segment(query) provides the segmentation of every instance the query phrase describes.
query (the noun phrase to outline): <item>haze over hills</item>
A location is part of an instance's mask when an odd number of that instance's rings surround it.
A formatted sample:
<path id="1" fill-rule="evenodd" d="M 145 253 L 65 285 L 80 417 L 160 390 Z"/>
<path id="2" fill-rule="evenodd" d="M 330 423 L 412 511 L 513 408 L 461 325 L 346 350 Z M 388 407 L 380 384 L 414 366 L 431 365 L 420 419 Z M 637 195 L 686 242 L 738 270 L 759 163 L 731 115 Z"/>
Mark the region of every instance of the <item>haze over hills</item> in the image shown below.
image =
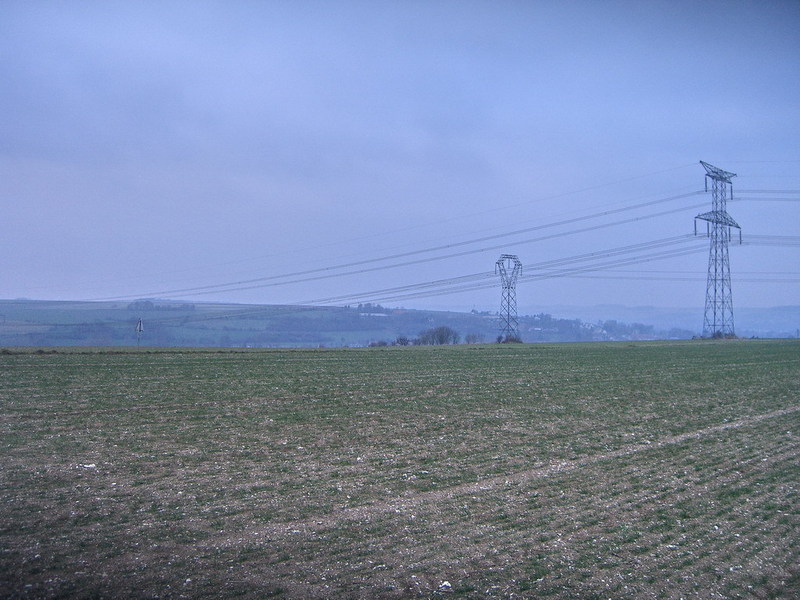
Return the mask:
<path id="1" fill-rule="evenodd" d="M 614 305 L 580 306 L 567 306 L 563 305 L 541 307 L 540 310 L 565 318 L 579 318 L 588 322 L 604 321 L 613 319 L 625 322 L 636 322 L 652 325 L 656 330 L 683 329 L 699 332 L 702 328 L 703 314 L 703 307 L 679 308 L 670 308 L 647 306 L 634 306 Z M 800 326 L 800 306 L 750 307 L 734 307 L 734 314 L 737 336 L 742 337 L 797 337 L 797 331 Z"/>
<path id="2" fill-rule="evenodd" d="M 369 304 L 344 307 L 258 305 L 214 303 L 191 303 L 149 299 L 132 302 L 81 302 L 14 300 L 0 301 L 0 346 L 114 346 L 277 347 L 330 347 L 420 343 L 424 332 L 444 326 L 454 331 L 460 343 L 486 343 L 496 341 L 499 331 L 497 313 L 489 311 L 452 311 L 416 310 Z M 519 332 L 523 343 L 669 339 L 687 339 L 699 334 L 702 311 L 695 309 L 672 309 L 605 305 L 592 307 L 540 307 L 519 315 Z M 796 337 L 800 316 L 800 306 L 757 309 L 742 308 L 736 313 L 739 337 Z M 143 329 L 137 337 L 136 327 L 141 318 Z"/>
<path id="3" fill-rule="evenodd" d="M 693 335 L 700 335 L 703 323 L 703 306 L 701 297 L 699 306 L 682 307 L 648 306 L 629 306 L 622 304 L 604 304 L 588 305 L 566 304 L 540 304 L 518 303 L 518 314 L 532 315 L 545 313 L 560 319 L 577 319 L 590 324 L 614 320 L 624 323 L 639 323 L 651 326 L 657 331 L 667 332 L 673 329 L 685 330 Z M 800 305 L 792 305 L 765 307 L 739 307 L 734 302 L 734 314 L 737 336 L 742 337 L 753 337 L 776 338 L 797 337 L 800 326 Z M 463 305 L 447 307 L 451 310 L 465 312 L 471 311 L 471 307 Z M 443 309 L 442 305 L 436 308 Z"/>

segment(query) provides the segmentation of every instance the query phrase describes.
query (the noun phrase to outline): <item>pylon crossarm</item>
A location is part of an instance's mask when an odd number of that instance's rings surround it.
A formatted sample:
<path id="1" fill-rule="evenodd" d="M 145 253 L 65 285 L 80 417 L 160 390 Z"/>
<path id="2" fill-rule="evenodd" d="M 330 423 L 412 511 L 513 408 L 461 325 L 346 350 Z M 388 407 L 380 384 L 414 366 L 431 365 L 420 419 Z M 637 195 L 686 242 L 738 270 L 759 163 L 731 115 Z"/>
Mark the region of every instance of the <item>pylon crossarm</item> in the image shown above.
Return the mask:
<path id="1" fill-rule="evenodd" d="M 713 223 L 717 223 L 736 228 L 741 229 L 740 225 L 725 211 L 710 211 L 696 216 L 695 218 Z"/>
<path id="2" fill-rule="evenodd" d="M 723 181 L 727 183 L 731 183 L 731 178 L 736 177 L 735 173 L 725 171 L 721 169 L 703 161 L 700 161 L 700 164 L 705 168 L 708 177 L 721 181 Z"/>

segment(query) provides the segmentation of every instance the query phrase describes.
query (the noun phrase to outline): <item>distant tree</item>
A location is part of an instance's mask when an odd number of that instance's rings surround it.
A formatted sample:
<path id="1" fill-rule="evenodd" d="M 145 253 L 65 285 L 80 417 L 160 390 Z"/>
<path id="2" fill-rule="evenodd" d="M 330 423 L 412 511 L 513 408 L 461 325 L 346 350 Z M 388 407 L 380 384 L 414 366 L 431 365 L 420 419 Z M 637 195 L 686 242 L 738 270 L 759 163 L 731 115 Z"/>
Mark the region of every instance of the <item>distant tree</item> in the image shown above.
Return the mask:
<path id="1" fill-rule="evenodd" d="M 678 328 L 671 328 L 667 333 L 667 337 L 670 339 L 691 339 L 693 336 L 693 332 L 691 331 Z"/>
<path id="2" fill-rule="evenodd" d="M 444 326 L 438 327 L 421 332 L 420 337 L 420 343 L 424 345 L 436 345 L 457 344 L 460 340 L 460 335 L 450 327 Z"/>
<path id="3" fill-rule="evenodd" d="M 395 343 L 396 345 L 401 346 L 407 346 L 411 344 L 411 340 L 407 337 L 401 335 L 396 338 Z"/>
<path id="4" fill-rule="evenodd" d="M 369 313 L 387 313 L 391 311 L 389 311 L 379 304 L 366 303 L 358 305 L 358 310 L 362 312 Z"/>
<path id="5" fill-rule="evenodd" d="M 466 344 L 473 344 L 480 343 L 484 341 L 484 334 L 471 333 L 466 335 L 465 340 Z"/>

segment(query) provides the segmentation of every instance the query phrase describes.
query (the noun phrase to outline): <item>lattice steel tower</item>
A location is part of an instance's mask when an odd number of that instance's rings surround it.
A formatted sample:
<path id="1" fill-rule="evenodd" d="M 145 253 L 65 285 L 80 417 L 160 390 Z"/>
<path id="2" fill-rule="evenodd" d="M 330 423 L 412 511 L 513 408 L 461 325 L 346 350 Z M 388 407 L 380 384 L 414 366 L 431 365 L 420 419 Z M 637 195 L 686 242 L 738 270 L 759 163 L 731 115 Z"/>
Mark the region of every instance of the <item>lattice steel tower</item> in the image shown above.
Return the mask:
<path id="1" fill-rule="evenodd" d="M 519 339 L 516 297 L 516 282 L 522 268 L 522 264 L 516 255 L 504 254 L 496 261 L 495 273 L 499 273 L 501 279 L 502 291 L 500 318 L 500 334 L 504 341 Z"/>
<path id="2" fill-rule="evenodd" d="M 712 180 L 712 210 L 694 217 L 708 222 L 710 244 L 703 330 L 703 337 L 731 337 L 735 336 L 728 249 L 732 228 L 742 229 L 726 211 L 726 202 L 728 198 L 732 199 L 732 185 L 731 180 L 736 174 L 724 171 L 700 160 L 706 171 L 706 191 L 708 191 L 708 179 Z"/>

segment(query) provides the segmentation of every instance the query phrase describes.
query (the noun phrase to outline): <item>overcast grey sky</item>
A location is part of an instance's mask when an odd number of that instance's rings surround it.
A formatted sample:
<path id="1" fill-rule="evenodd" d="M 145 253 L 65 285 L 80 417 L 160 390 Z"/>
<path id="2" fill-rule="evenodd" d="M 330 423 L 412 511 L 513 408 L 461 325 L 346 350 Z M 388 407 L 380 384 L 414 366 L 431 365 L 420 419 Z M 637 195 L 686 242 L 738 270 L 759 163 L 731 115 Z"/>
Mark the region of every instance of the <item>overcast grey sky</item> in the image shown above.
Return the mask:
<path id="1" fill-rule="evenodd" d="M 693 216 L 710 209 L 710 195 L 688 195 L 704 188 L 703 160 L 737 174 L 730 211 L 747 235 L 800 236 L 800 1 L 759 2 L 568 2 L 379 2 L 37 2 L 4 0 L 0 5 L 0 200 L 2 215 L 0 298 L 81 299 L 159 297 L 194 300 L 278 303 L 321 301 L 342 304 L 379 299 L 390 306 L 498 309 L 500 284 L 489 278 L 500 253 L 518 254 L 525 267 L 516 293 L 522 312 L 539 306 L 617 304 L 703 307 L 708 242 L 676 238 L 693 232 Z M 799 247 L 739 245 L 730 247 L 735 306 L 800 304 Z M 472 275 L 487 288 L 406 299 L 407 293 L 449 291 L 452 287 L 413 285 Z M 554 271 L 543 263 L 570 258 L 587 268 L 578 274 Z M 599 270 L 599 256 L 636 244 L 616 255 L 632 260 Z M 674 251 L 676 256 L 640 263 L 647 253 Z M 737 190 L 791 190 L 785 194 L 746 193 Z"/>

